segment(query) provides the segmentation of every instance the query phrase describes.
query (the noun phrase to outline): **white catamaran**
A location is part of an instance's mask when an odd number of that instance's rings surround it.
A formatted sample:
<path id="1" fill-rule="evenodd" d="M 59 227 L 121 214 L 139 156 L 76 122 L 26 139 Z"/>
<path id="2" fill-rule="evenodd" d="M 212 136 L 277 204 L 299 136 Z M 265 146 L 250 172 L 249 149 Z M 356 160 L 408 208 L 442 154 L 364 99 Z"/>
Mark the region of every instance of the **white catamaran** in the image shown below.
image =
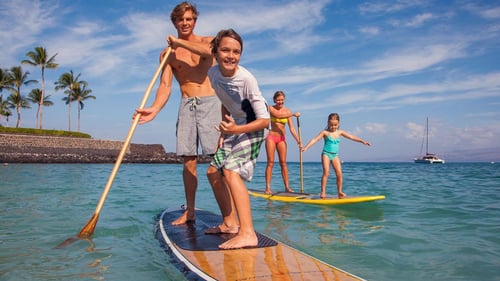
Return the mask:
<path id="1" fill-rule="evenodd" d="M 436 154 L 432 154 L 428 152 L 429 134 L 428 117 L 426 120 L 426 125 L 425 136 L 424 136 L 426 143 L 426 151 L 425 155 L 414 159 L 414 162 L 417 163 L 433 164 L 434 163 L 443 164 L 445 163 L 444 159 L 440 159 Z M 422 155 L 422 150 L 423 142 L 421 148 L 421 152 L 420 154 Z"/>

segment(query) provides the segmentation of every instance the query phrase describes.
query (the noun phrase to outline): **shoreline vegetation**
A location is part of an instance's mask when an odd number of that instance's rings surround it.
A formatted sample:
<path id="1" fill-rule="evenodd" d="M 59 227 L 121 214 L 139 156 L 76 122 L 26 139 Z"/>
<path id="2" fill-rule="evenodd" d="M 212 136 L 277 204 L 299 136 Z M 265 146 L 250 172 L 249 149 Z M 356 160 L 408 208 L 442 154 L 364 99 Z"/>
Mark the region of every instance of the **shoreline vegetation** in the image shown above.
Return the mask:
<path id="1" fill-rule="evenodd" d="M 85 133 L 69 131 L 59 130 L 36 129 L 32 128 L 18 128 L 6 127 L 0 126 L 0 133 L 5 134 L 20 134 L 33 135 L 52 136 L 73 137 L 80 138 L 84 138 L 91 139 L 91 135 Z"/>
<path id="2" fill-rule="evenodd" d="M 123 141 L 114 141 L 93 139 L 89 134 L 68 131 L 25 128 L 9 128 L 0 126 L 0 163 L 6 164 L 11 163 L 115 163 L 119 153 L 123 146 Z M 154 163 L 175 164 L 183 162 L 182 158 L 173 153 L 166 153 L 162 144 L 130 144 L 122 163 Z M 211 158 L 206 156 L 200 156 L 198 160 L 202 163 L 209 162 Z"/>

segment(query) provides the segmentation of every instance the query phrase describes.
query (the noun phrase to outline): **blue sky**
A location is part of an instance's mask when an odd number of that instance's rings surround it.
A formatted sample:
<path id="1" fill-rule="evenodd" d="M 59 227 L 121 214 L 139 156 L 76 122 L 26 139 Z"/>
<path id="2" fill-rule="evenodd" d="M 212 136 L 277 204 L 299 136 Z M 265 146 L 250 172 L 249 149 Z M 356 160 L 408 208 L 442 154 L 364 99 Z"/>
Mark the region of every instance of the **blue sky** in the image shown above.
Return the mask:
<path id="1" fill-rule="evenodd" d="M 201 0 L 193 1 L 201 11 L 195 32 L 200 35 L 213 35 L 220 29 L 233 28 L 243 36 L 244 48 L 241 63 L 256 76 L 264 96 L 272 103 L 272 95 L 277 89 L 287 93 L 286 107 L 301 112 L 300 127 L 303 142 L 307 142 L 325 127 L 328 114 L 334 112 L 340 113 L 342 129 L 370 141 L 373 145 L 369 147 L 344 139 L 341 144 L 340 156 L 343 161 L 410 161 L 420 153 L 426 117 L 430 123 L 430 151 L 438 154 L 450 162 L 473 161 L 500 161 L 500 1 L 432 1 L 428 0 L 374 1 L 327 0 L 313 1 L 268 1 Z M 132 113 L 139 104 L 158 64 L 158 54 L 166 45 L 165 37 L 176 33 L 169 19 L 170 11 L 178 1 L 134 0 L 107 1 L 81 0 L 65 1 L 5 0 L 0 2 L 0 68 L 8 68 L 19 65 L 26 53 L 38 46 L 44 46 L 50 55 L 57 53 L 56 61 L 61 67 L 46 72 L 47 91 L 55 105 L 44 109 L 44 129 L 68 129 L 68 109 L 62 100 L 64 93 L 54 91 L 53 84 L 61 74 L 72 70 L 88 83 L 97 99 L 87 101 L 81 116 L 81 130 L 98 139 L 123 140 L 130 129 Z M 175 125 L 180 93 L 175 83 L 171 99 L 160 115 L 153 122 L 137 127 L 132 143 L 162 143 L 167 152 L 175 151 Z M 21 127 L 35 127 L 36 108 L 21 111 Z M 318 143 L 302 155 L 304 161 L 319 161 L 322 143 Z M 289 161 L 299 161 L 299 152 L 289 135 Z M 40 79 L 40 69 L 24 65 L 24 69 L 31 72 L 30 79 Z M 77 128 L 76 103 L 72 108 L 72 130 Z M 7 125 L 15 127 L 15 114 Z M 265 160 L 264 148 L 259 159 Z M 26 96 L 30 89 L 25 87 L 23 92 Z"/>

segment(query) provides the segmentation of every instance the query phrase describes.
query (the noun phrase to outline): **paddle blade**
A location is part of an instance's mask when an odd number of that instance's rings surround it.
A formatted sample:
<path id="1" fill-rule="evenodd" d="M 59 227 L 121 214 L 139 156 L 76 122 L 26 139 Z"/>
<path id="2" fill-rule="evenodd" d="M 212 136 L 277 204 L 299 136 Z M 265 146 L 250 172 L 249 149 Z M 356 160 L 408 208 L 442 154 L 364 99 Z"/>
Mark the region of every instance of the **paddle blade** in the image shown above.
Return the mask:
<path id="1" fill-rule="evenodd" d="M 78 240 L 80 239 L 76 236 L 73 236 L 69 238 L 64 241 L 55 247 L 55 249 L 61 249 L 66 247 Z"/>
<path id="2" fill-rule="evenodd" d="M 89 237 L 93 235 L 99 216 L 99 215 L 95 213 L 87 223 L 82 229 L 77 236 L 81 239 L 89 238 Z"/>

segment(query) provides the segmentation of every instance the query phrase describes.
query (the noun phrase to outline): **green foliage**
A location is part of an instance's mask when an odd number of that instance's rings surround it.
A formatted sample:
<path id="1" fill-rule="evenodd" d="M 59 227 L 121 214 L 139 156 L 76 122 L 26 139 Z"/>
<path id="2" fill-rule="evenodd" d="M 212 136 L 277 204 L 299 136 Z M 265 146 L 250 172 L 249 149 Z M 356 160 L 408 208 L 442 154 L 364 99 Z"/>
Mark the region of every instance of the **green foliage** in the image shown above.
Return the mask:
<path id="1" fill-rule="evenodd" d="M 91 135 L 85 133 L 68 131 L 58 130 L 32 129 L 34 128 L 20 128 L 4 127 L 0 126 L 0 133 L 23 134 L 36 135 L 55 136 L 66 137 L 91 138 Z"/>

